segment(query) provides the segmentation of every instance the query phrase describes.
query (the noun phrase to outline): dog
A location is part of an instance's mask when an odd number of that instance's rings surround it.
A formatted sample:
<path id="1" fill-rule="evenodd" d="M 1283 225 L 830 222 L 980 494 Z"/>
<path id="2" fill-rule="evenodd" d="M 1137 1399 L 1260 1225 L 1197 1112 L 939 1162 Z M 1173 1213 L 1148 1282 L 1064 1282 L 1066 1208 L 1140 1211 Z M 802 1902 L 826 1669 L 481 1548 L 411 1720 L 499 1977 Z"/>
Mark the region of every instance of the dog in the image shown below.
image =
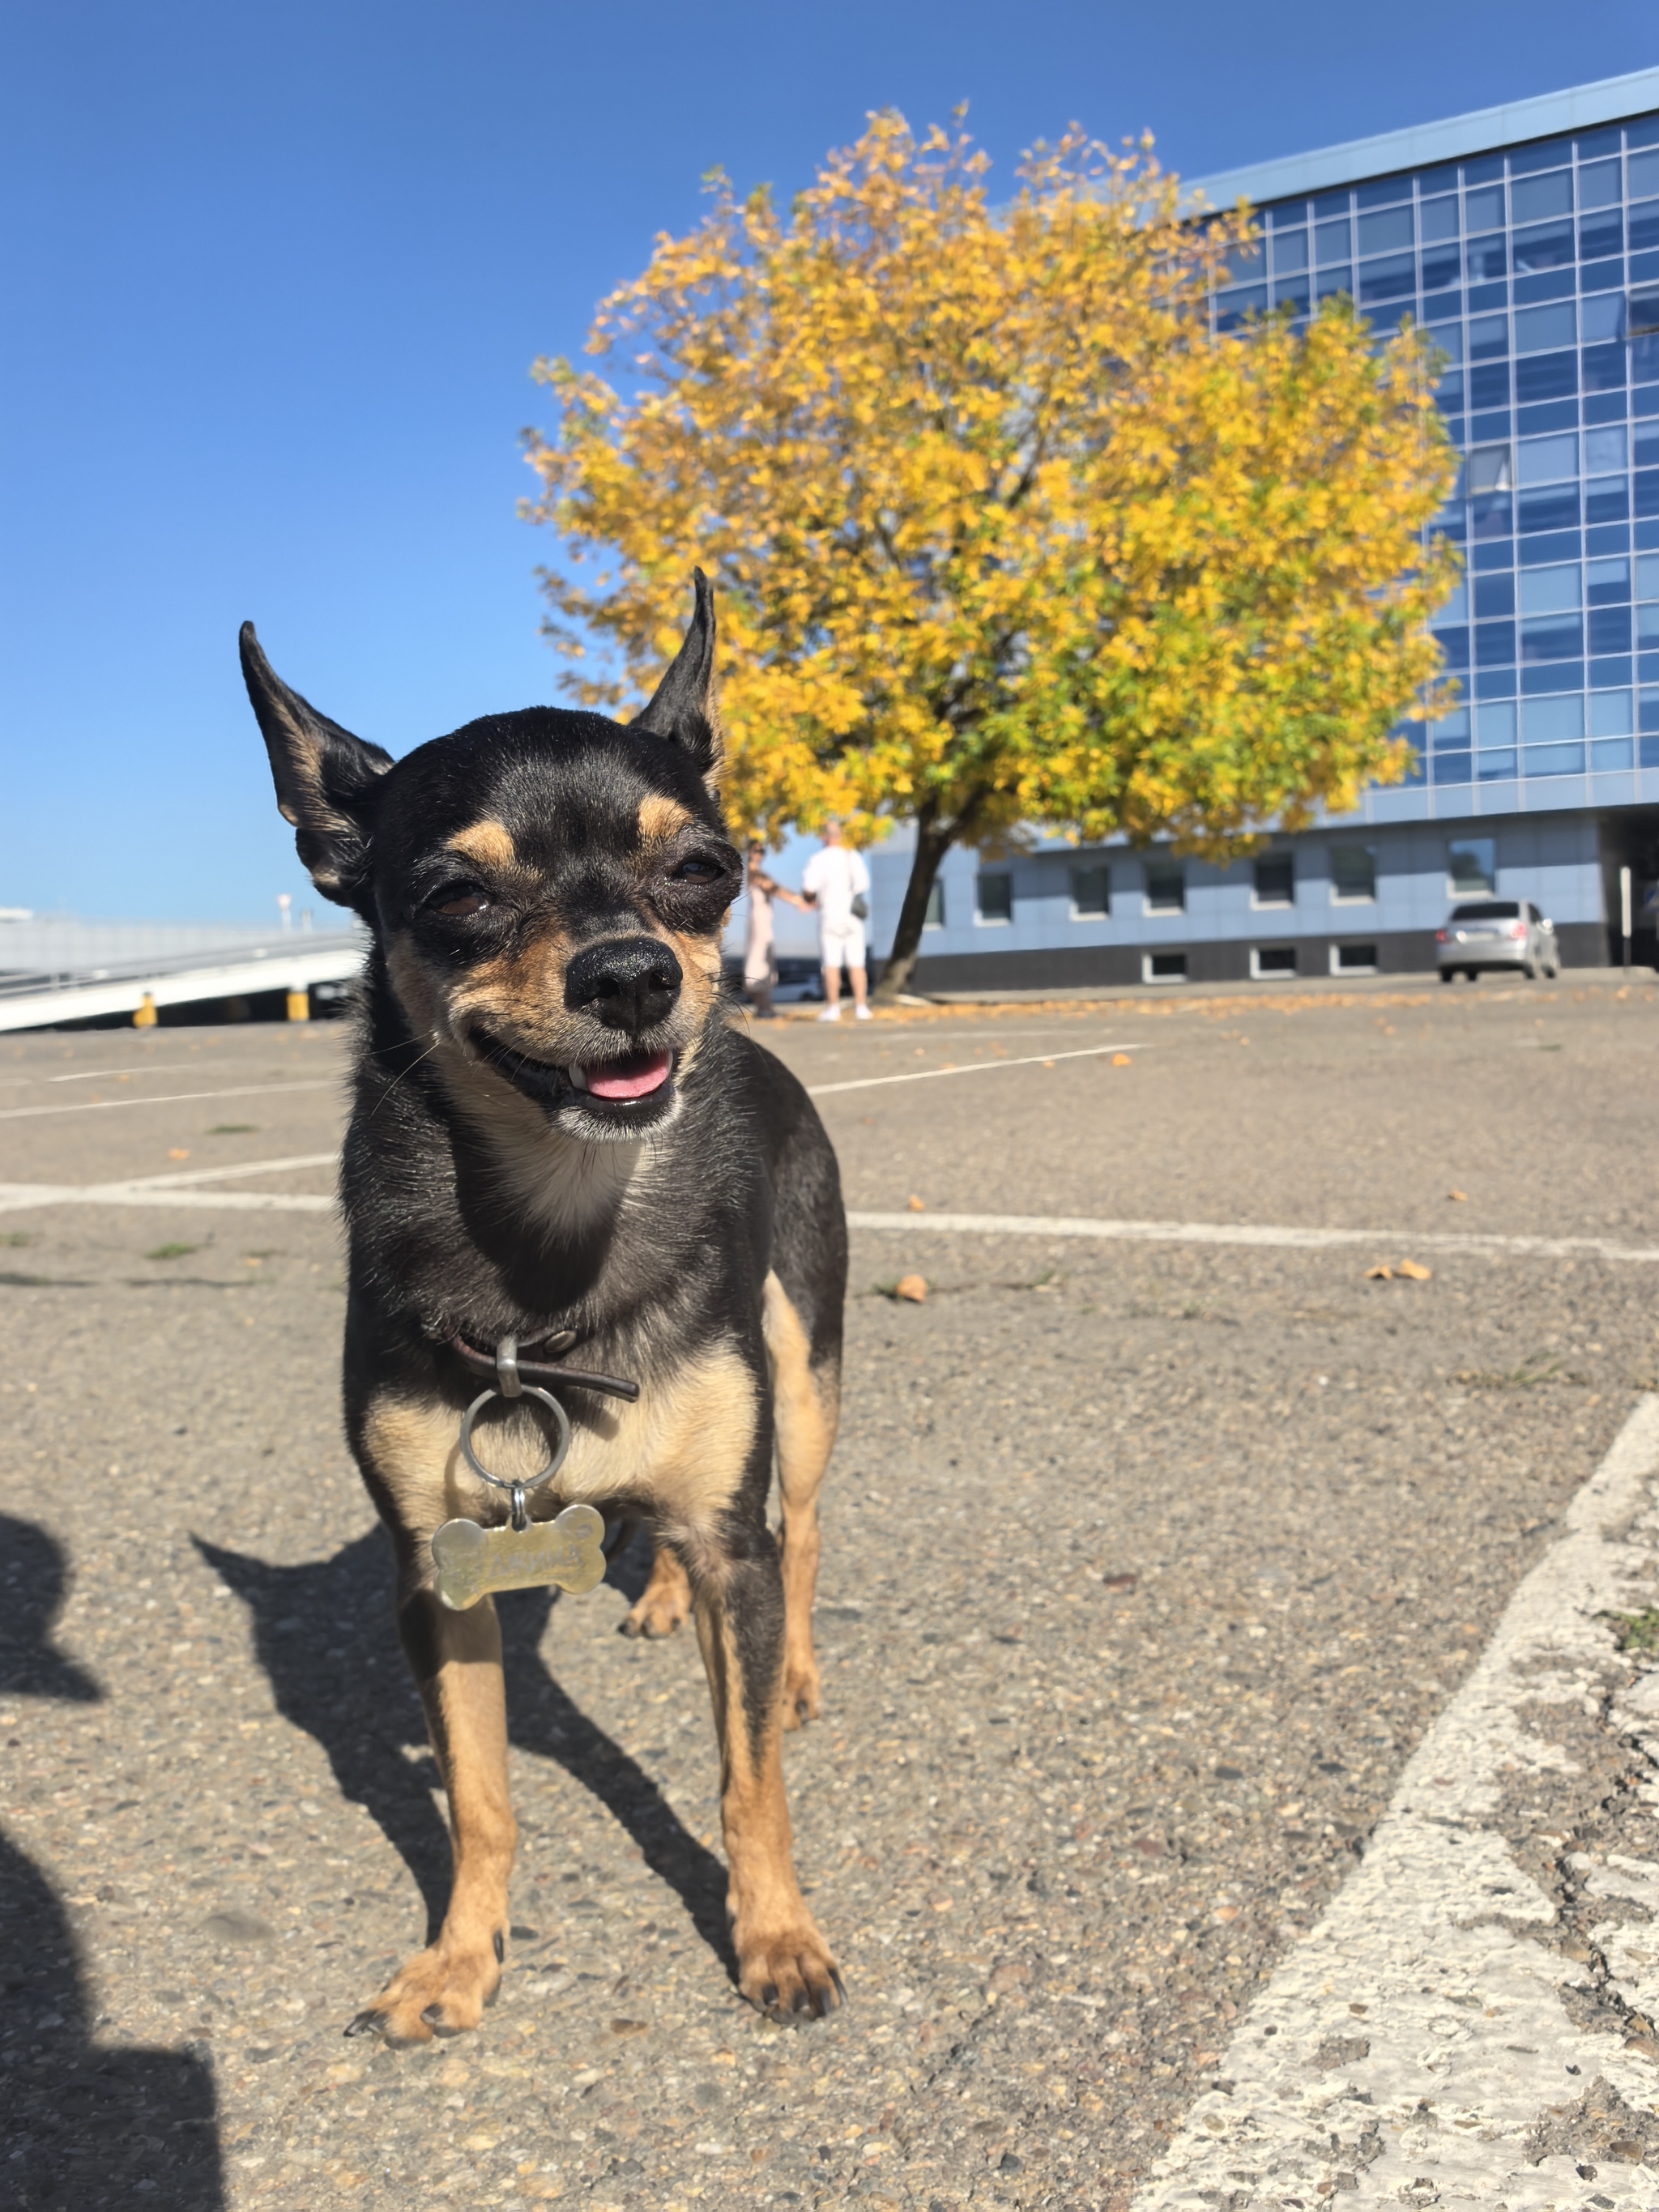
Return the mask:
<path id="1" fill-rule="evenodd" d="M 477 720 L 397 761 L 319 714 L 274 674 L 249 623 L 240 632 L 241 665 L 284 816 L 316 889 L 360 915 L 371 933 L 340 1182 L 349 1252 L 343 1389 L 349 1443 L 395 1549 L 397 1621 L 449 1802 L 454 1881 L 438 1938 L 408 1962 L 348 2029 L 409 2045 L 476 2027 L 503 1972 L 516 1829 L 509 1802 L 501 1635 L 491 1601 L 451 1612 L 434 1591 L 432 1535 L 452 1517 L 501 1526 L 507 1498 L 475 1477 L 458 1450 L 459 1423 L 485 1373 L 514 1389 L 514 1346 L 580 1356 L 580 1370 L 525 1365 L 522 1379 L 556 1378 L 572 1435 L 557 1476 L 525 1501 L 536 1521 L 580 1502 L 655 1531 L 651 1580 L 623 1626 L 654 1637 L 693 1617 L 714 1703 L 738 1988 L 762 2013 L 789 2021 L 828 2014 L 845 1999 L 841 1973 L 799 1890 L 782 1774 L 781 1735 L 819 1711 L 811 1617 L 819 1551 L 816 1498 L 836 1431 L 847 1252 L 838 1166 L 803 1087 L 731 1019 L 721 985 L 720 935 L 743 875 L 718 799 L 722 742 L 709 693 L 716 638 L 712 590 L 698 570 L 690 627 L 647 706 L 630 723 L 542 707 Z M 505 1395 L 480 1422 L 474 1447 L 504 1479 L 527 1482 L 549 1455 L 544 1424 Z M 781 1543 L 767 1520 L 775 1455 L 781 1498 Z"/>

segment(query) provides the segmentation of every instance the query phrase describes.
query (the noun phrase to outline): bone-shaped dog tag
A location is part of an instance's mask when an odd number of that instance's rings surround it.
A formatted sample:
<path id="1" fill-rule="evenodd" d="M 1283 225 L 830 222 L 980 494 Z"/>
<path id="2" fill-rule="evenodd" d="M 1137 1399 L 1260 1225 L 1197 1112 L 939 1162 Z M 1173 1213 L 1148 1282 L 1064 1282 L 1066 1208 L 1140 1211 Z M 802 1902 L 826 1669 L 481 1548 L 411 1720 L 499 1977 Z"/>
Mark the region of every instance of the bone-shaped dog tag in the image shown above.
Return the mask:
<path id="1" fill-rule="evenodd" d="M 574 1595 L 586 1595 L 603 1579 L 606 1565 L 601 1545 L 605 1525 L 602 1516 L 589 1504 L 567 1506 L 552 1522 L 532 1524 L 520 1531 L 506 1525 L 486 1529 L 471 1520 L 453 1519 L 439 1527 L 431 1540 L 437 1594 L 447 1608 L 466 1610 L 485 1595 L 497 1590 L 555 1584 Z"/>

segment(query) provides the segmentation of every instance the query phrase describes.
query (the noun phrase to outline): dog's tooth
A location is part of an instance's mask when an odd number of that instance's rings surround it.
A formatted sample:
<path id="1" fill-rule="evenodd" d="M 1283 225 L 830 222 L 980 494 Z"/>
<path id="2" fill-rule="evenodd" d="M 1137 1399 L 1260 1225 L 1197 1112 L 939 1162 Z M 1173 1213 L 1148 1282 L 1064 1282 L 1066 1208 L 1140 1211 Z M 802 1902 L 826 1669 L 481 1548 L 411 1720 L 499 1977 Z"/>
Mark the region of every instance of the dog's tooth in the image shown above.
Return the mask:
<path id="1" fill-rule="evenodd" d="M 589 1087 L 585 1069 L 580 1064 L 572 1064 L 568 1072 L 574 1087 L 586 1091 Z"/>

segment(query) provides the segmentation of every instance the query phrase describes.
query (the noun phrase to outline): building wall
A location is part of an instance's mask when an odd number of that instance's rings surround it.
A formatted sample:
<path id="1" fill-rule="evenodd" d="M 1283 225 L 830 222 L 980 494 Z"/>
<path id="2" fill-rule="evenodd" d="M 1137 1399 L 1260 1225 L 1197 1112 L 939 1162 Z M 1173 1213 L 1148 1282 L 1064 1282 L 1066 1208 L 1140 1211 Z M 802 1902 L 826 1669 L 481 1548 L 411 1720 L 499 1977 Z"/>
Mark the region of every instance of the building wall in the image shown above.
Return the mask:
<path id="1" fill-rule="evenodd" d="M 1564 812 L 1481 819 L 1469 823 L 1420 823 L 1332 828 L 1273 842 L 1264 858 L 1291 862 L 1290 902 L 1261 898 L 1255 860 L 1224 866 L 1118 845 L 1080 850 L 1054 842 L 1001 860 L 953 850 L 941 871 L 943 921 L 924 930 L 918 983 L 941 988 L 1130 983 L 1145 979 L 1146 955 L 1186 951 L 1189 979 L 1220 981 L 1251 975 L 1263 953 L 1294 947 L 1297 975 L 1332 973 L 1334 948 L 1375 945 L 1380 971 L 1425 970 L 1435 965 L 1434 933 L 1456 896 L 1475 895 L 1472 876 L 1457 872 L 1460 851 L 1492 872 L 1496 895 L 1534 900 L 1554 921 L 1569 965 L 1599 964 L 1607 958 L 1605 875 L 1597 819 L 1587 813 Z M 872 939 L 878 955 L 890 950 L 911 861 L 911 841 L 896 839 L 872 851 Z M 1101 918 L 1073 913 L 1072 872 L 1106 869 L 1111 911 Z M 1336 854 L 1359 848 L 1371 855 L 1374 896 L 1344 897 L 1336 881 Z M 1184 902 L 1179 911 L 1157 911 L 1149 901 L 1148 871 L 1180 867 Z M 1011 919 L 982 919 L 981 877 L 1009 880 Z"/>

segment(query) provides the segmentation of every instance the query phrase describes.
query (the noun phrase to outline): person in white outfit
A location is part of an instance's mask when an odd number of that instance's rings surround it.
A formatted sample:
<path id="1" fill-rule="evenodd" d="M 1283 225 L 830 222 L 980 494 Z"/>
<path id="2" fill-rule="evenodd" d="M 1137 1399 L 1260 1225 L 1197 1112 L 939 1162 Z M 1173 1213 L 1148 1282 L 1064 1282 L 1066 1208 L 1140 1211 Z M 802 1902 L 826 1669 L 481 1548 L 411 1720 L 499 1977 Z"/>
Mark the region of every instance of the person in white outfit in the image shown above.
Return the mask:
<path id="1" fill-rule="evenodd" d="M 862 855 L 843 843 L 841 825 L 833 817 L 824 824 L 823 846 L 808 861 L 801 882 L 805 902 L 817 911 L 826 1004 L 819 1020 L 835 1023 L 840 1017 L 841 969 L 844 964 L 850 977 L 856 1020 L 871 1019 L 867 1001 L 866 930 L 871 878 Z"/>
<path id="2" fill-rule="evenodd" d="M 760 1018 L 772 1018 L 772 995 L 775 981 L 775 927 L 772 902 L 779 897 L 805 911 L 807 902 L 775 880 L 764 869 L 765 850 L 758 842 L 749 845 L 746 884 L 750 902 L 744 948 L 744 994 Z"/>

